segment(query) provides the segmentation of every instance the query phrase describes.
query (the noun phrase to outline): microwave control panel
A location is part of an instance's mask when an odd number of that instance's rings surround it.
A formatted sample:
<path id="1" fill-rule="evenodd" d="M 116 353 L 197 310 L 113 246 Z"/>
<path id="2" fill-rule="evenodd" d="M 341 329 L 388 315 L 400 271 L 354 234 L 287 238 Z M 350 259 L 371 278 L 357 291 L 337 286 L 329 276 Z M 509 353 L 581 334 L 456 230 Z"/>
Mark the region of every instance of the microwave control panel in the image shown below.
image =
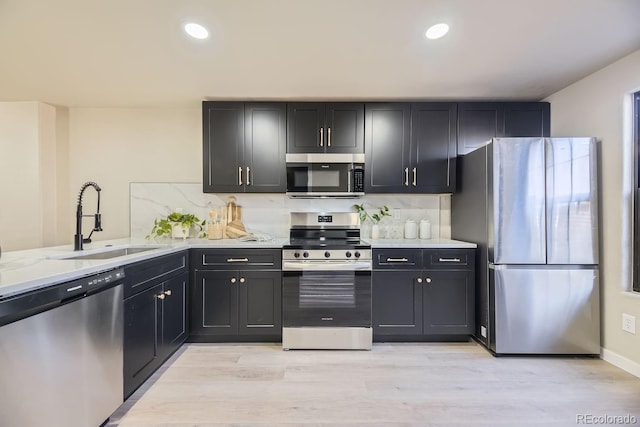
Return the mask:
<path id="1" fill-rule="evenodd" d="M 362 167 L 355 167 L 353 170 L 353 191 L 356 192 L 364 192 L 364 168 Z"/>

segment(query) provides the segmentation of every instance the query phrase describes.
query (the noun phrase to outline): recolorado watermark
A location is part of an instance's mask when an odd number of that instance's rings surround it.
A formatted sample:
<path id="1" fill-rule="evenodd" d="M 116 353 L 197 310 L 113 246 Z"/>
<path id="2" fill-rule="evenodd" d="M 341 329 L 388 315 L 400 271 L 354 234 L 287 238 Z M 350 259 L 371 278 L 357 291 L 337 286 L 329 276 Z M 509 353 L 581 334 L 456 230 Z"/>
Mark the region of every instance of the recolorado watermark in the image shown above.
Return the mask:
<path id="1" fill-rule="evenodd" d="M 604 414 L 600 415 L 588 414 L 576 414 L 576 424 L 593 425 L 632 425 L 637 424 L 638 420 L 636 416 L 630 414 L 622 415 L 612 415 Z"/>

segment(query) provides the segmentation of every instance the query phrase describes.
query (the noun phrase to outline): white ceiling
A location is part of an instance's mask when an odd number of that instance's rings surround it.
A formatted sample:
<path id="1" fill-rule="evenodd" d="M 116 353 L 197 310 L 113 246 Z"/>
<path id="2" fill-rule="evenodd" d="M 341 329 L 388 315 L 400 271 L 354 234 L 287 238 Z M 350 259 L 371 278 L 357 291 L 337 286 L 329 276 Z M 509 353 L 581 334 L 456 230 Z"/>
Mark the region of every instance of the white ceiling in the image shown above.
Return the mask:
<path id="1" fill-rule="evenodd" d="M 541 99 L 640 47 L 640 0 L 100 0 L 0 0 L 0 101 L 36 100 L 65 106 L 198 106 L 201 99 L 504 99 Z M 203 24 L 210 29 L 211 38 L 204 42 L 187 38 L 181 25 L 189 19 Z M 423 37 L 427 27 L 442 20 L 451 26 L 450 34 L 436 42 Z"/>

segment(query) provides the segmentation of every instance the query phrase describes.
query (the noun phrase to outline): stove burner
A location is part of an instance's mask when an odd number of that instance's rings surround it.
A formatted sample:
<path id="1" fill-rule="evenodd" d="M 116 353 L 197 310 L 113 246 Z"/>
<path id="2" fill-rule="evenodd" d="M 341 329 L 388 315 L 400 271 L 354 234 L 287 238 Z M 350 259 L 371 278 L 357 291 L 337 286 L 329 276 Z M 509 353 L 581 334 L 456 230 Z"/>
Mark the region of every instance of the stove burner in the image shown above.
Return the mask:
<path id="1" fill-rule="evenodd" d="M 320 260 L 329 261 L 367 261 L 371 259 L 370 245 L 360 241 L 359 219 L 356 213 L 291 213 L 291 219 L 290 240 L 289 244 L 283 246 L 283 260 L 290 261 Z M 329 215 L 332 219 L 331 225 L 327 225 L 323 219 Z"/>

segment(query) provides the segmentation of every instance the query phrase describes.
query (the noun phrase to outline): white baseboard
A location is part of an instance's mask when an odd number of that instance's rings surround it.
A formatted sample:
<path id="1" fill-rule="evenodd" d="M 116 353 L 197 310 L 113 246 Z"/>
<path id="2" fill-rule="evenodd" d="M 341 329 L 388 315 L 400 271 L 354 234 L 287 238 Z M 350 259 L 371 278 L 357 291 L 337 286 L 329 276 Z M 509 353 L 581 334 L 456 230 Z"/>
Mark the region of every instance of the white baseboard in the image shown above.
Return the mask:
<path id="1" fill-rule="evenodd" d="M 605 361 L 626 371 L 639 378 L 640 378 L 640 363 L 637 363 L 608 349 L 602 348 L 601 354 L 601 358 Z"/>

